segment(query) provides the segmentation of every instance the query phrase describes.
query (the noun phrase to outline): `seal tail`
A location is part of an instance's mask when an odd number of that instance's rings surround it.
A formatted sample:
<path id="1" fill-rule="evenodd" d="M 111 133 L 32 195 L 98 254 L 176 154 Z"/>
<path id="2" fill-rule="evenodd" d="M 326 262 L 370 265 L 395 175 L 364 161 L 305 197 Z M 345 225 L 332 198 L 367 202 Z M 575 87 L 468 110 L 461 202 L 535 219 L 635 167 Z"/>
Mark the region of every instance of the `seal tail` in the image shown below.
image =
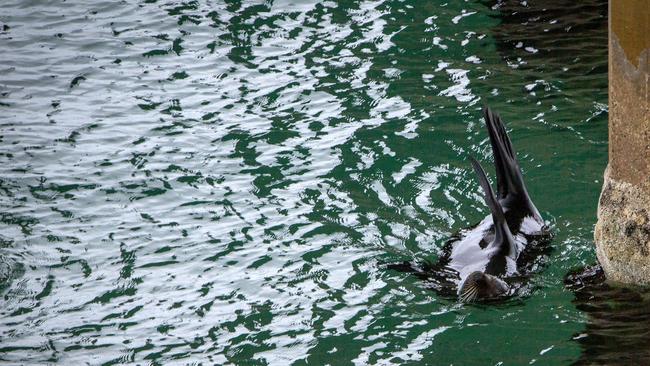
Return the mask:
<path id="1" fill-rule="evenodd" d="M 506 221 L 502 207 L 496 198 L 484 171 L 482 167 L 478 161 L 472 157 L 470 157 L 471 163 L 478 177 L 479 182 L 483 190 L 485 202 L 490 209 L 494 225 L 495 233 L 495 237 L 491 245 L 495 245 L 499 247 L 502 256 L 516 256 L 516 252 L 517 248 L 515 244 Z"/>

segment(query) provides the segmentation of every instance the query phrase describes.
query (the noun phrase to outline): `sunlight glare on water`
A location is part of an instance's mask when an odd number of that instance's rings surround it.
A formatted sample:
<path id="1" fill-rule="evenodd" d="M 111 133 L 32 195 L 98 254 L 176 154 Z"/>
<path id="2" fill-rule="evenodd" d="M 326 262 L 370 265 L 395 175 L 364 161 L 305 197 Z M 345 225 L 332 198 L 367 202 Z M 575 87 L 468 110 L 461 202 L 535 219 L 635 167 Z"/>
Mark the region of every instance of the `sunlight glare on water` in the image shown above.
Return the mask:
<path id="1" fill-rule="evenodd" d="M 572 304 L 573 295 L 561 282 L 568 269 L 594 262 L 592 231 L 603 169 L 607 159 L 607 1 L 590 1 L 571 5 L 555 0 L 538 9 L 535 4 L 500 5 L 487 1 L 220 1 L 42 2 L 7 0 L 0 15 L 0 199 L 2 203 L 0 226 L 0 360 L 10 363 L 170 364 L 195 362 L 256 365 L 349 364 L 565 364 L 578 360 L 584 346 L 571 338 L 587 329 L 588 316 Z M 464 306 L 440 297 L 415 278 L 381 268 L 381 263 L 419 258 L 435 260 L 447 236 L 482 219 L 487 213 L 467 156 L 475 156 L 489 168 L 492 154 L 479 112 L 486 103 L 506 119 L 533 200 L 556 232 L 550 261 L 533 279 L 535 291 L 518 301 L 492 306 Z"/>

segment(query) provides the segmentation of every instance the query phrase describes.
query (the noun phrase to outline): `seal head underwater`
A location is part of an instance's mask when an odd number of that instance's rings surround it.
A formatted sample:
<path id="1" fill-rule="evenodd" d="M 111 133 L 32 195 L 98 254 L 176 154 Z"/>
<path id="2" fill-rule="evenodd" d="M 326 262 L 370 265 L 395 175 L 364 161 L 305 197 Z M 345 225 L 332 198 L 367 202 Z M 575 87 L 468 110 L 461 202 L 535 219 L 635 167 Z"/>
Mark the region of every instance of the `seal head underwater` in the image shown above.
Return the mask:
<path id="1" fill-rule="evenodd" d="M 484 194 L 485 201 L 491 213 L 475 227 L 463 230 L 451 238 L 444 246 L 442 254 L 436 263 L 424 262 L 415 263 L 409 262 L 390 264 L 387 268 L 413 273 L 433 284 L 434 289 L 445 295 L 455 294 L 464 302 L 491 299 L 514 294 L 521 286 L 516 280 L 523 278 L 531 267 L 530 263 L 543 254 L 547 253 L 548 246 L 540 245 L 550 240 L 550 231 L 528 194 L 517 158 L 501 118 L 486 107 L 483 113 L 494 157 L 497 180 L 497 189 L 495 194 L 481 165 L 474 158 L 470 159 Z"/>

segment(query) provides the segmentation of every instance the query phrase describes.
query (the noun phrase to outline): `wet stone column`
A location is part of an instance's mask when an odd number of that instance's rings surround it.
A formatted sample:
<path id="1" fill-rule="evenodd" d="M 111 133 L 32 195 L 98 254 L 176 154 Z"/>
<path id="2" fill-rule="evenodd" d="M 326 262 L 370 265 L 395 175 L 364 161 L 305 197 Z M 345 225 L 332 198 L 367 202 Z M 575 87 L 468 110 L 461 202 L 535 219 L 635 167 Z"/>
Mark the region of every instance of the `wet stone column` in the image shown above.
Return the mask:
<path id="1" fill-rule="evenodd" d="M 598 258 L 609 280 L 631 284 L 650 284 L 650 73 L 650 0 L 614 0 L 610 2 L 609 17 L 609 163 L 605 172 L 604 183 L 598 207 L 598 220 L 595 230 L 595 239 Z"/>

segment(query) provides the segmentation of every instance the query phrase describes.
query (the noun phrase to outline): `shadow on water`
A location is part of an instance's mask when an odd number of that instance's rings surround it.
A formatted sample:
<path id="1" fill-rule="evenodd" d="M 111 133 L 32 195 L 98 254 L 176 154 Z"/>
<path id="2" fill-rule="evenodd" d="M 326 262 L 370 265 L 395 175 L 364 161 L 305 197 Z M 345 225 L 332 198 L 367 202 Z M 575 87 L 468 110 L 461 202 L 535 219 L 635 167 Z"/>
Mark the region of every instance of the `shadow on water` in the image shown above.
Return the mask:
<path id="1" fill-rule="evenodd" d="M 589 0 L 577 2 L 564 0 L 528 1 L 481 0 L 482 3 L 497 11 L 496 16 L 501 22 L 492 29 L 497 51 L 511 69 L 520 71 L 526 80 L 525 91 L 529 94 L 524 103 L 535 100 L 554 104 L 552 121 L 545 121 L 555 130 L 571 130 L 597 143 L 607 143 L 589 132 L 597 125 L 589 122 L 607 115 L 607 104 L 595 104 L 590 116 L 579 125 L 568 125 L 565 121 L 575 120 L 575 116 L 565 112 L 566 106 L 587 101 L 585 97 L 597 95 L 600 100 L 607 100 L 607 79 L 608 51 L 608 2 L 604 0 Z M 544 121 L 544 117 L 538 115 L 535 119 Z"/>
<path id="2" fill-rule="evenodd" d="M 602 269 L 599 264 L 570 272 L 565 279 L 565 286 L 574 291 L 575 297 L 573 303 L 578 309 L 586 313 L 588 317 L 585 330 L 572 337 L 581 345 L 583 351 L 581 357 L 573 365 L 613 365 L 646 364 L 650 363 L 650 339 L 648 335 L 650 328 L 650 291 L 639 289 L 617 287 L 607 283 Z"/>
<path id="3" fill-rule="evenodd" d="M 577 2 L 562 0 L 538 1 L 487 1 L 482 2 L 497 10 L 500 23 L 493 30 L 498 52 L 512 65 L 522 68 L 542 71 L 546 75 L 556 76 L 567 75 L 579 75 L 587 77 L 607 72 L 607 24 L 608 2 L 603 0 L 589 0 Z"/>

